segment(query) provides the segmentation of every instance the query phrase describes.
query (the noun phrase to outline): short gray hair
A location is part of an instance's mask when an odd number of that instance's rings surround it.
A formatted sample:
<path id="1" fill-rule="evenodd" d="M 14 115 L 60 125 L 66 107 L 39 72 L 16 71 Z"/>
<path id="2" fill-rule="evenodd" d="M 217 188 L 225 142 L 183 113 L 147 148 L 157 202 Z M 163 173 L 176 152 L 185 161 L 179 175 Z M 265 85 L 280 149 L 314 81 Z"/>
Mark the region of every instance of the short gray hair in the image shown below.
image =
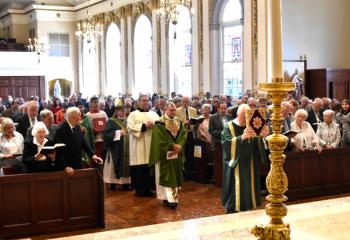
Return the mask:
<path id="1" fill-rule="evenodd" d="M 306 110 L 302 109 L 298 109 L 295 114 L 295 117 L 300 114 L 304 115 L 305 119 L 306 120 L 308 116 L 308 114 Z"/>
<path id="2" fill-rule="evenodd" d="M 212 111 L 212 107 L 211 104 L 206 103 L 202 105 L 202 110 L 205 108 L 209 108 L 209 111 Z"/>
<path id="3" fill-rule="evenodd" d="M 40 130 L 44 130 L 45 131 L 45 135 L 48 135 L 49 133 L 49 132 L 46 126 L 43 122 L 39 121 L 40 122 L 36 122 L 33 127 L 32 130 L 31 134 L 35 137 Z"/>
<path id="4" fill-rule="evenodd" d="M 11 124 L 15 126 L 15 125 L 12 119 L 10 118 L 4 118 L 1 124 L 1 132 L 3 133 L 6 126 L 7 126 Z"/>
<path id="5" fill-rule="evenodd" d="M 66 111 L 66 119 L 68 120 L 73 114 L 77 114 L 80 115 L 80 113 L 81 113 L 79 108 L 77 107 L 69 107 Z"/>
<path id="6" fill-rule="evenodd" d="M 41 111 L 40 114 L 40 119 L 42 119 L 46 117 L 46 116 L 50 114 L 52 117 L 53 115 L 53 114 L 50 110 L 46 109 L 45 109 Z"/>
<path id="7" fill-rule="evenodd" d="M 244 103 L 240 105 L 239 106 L 237 110 L 237 117 L 240 113 L 241 114 L 242 111 L 248 109 L 250 109 L 249 105 L 245 103 Z"/>
<path id="8" fill-rule="evenodd" d="M 328 109 L 323 112 L 323 116 L 330 115 L 333 117 L 334 117 L 335 113 L 333 110 Z"/>

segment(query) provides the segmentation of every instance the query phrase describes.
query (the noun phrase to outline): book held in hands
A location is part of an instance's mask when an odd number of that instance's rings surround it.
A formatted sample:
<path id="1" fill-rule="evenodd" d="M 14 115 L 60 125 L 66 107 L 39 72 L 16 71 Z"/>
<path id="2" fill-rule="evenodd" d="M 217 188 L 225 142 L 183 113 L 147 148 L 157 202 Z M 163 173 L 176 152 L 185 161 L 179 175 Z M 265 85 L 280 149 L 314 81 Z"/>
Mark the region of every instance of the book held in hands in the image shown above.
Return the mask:
<path id="1" fill-rule="evenodd" d="M 59 148 L 65 147 L 66 145 L 62 143 L 57 143 L 53 146 L 43 146 L 40 152 L 40 154 L 45 155 L 52 154 Z"/>

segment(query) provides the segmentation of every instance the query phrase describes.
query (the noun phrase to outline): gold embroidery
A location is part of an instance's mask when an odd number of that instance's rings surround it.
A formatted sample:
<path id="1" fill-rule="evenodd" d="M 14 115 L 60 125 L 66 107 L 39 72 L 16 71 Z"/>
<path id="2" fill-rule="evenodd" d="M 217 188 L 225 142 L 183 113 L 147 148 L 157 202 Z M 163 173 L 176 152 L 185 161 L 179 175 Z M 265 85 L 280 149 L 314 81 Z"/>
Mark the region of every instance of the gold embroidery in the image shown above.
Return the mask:
<path id="1" fill-rule="evenodd" d="M 180 128 L 180 123 L 174 118 L 175 119 L 171 119 L 165 118 L 165 126 L 167 130 L 171 133 L 174 138 L 176 137 Z"/>
<path id="2" fill-rule="evenodd" d="M 253 208 L 256 208 L 256 203 L 255 192 L 254 173 L 254 162 L 252 158 L 251 160 L 251 165 L 250 163 L 251 167 L 250 165 L 251 169 L 251 184 L 252 196 L 252 200 Z"/>
<path id="3" fill-rule="evenodd" d="M 237 163 L 237 164 L 235 167 L 235 199 L 235 205 L 236 203 L 235 209 L 238 213 L 240 210 L 240 176 L 239 167 L 239 163 Z M 231 144 L 231 161 L 233 161 L 235 160 L 236 150 L 236 137 L 234 129 L 233 124 L 231 121 L 228 125 L 232 137 Z"/>

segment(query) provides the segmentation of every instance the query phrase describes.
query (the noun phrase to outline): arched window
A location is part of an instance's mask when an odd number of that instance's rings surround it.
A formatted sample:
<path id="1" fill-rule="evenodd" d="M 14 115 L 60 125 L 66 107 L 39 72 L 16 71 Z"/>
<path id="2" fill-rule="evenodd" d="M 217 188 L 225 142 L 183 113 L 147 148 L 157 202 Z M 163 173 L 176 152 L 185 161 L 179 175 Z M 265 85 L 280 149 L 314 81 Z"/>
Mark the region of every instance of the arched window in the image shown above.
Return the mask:
<path id="1" fill-rule="evenodd" d="M 152 64 L 152 30 L 151 23 L 145 15 L 141 15 L 136 22 L 134 38 L 134 74 L 135 78 L 133 90 L 133 95 L 137 97 L 140 92 L 145 93 L 153 93 L 153 87 Z"/>
<path id="2" fill-rule="evenodd" d="M 82 91 L 86 96 L 90 97 L 94 95 L 98 94 L 98 90 L 99 88 L 97 78 L 96 57 L 96 47 L 94 35 L 89 38 L 85 38 L 83 44 L 83 91 Z"/>
<path id="3" fill-rule="evenodd" d="M 178 6 L 178 23 L 175 25 L 170 22 L 169 25 L 169 68 L 170 90 L 172 92 L 174 91 L 182 94 L 188 96 L 192 96 L 192 52 L 191 15 L 189 10 L 182 6 Z"/>
<path id="4" fill-rule="evenodd" d="M 242 15 L 242 8 L 240 0 L 228 0 L 224 6 L 222 13 L 221 23 L 222 41 L 221 52 L 222 50 L 222 80 L 223 92 L 225 95 L 238 96 L 242 96 L 242 73 L 243 71 L 242 60 L 243 55 L 242 50 L 243 48 L 242 43 L 243 45 L 242 37 L 243 27 L 241 23 Z"/>
<path id="5" fill-rule="evenodd" d="M 106 38 L 106 63 L 107 81 L 106 92 L 108 95 L 117 96 L 122 91 L 121 68 L 121 58 L 120 35 L 120 30 L 116 24 L 112 23 L 109 27 L 107 31 Z"/>

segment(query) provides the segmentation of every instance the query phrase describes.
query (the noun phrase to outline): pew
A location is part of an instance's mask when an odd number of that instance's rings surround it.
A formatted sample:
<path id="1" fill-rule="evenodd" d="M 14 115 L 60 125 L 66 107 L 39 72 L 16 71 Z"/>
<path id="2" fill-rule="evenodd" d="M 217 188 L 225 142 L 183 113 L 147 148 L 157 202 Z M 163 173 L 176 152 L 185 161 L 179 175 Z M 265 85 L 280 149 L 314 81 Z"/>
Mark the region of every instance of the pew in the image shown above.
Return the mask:
<path id="1" fill-rule="evenodd" d="M 325 196 L 330 195 L 347 193 L 350 192 L 350 148 L 339 148 L 337 149 L 323 150 L 321 154 L 316 151 L 294 152 L 287 152 L 284 168 L 287 175 L 289 184 L 288 190 L 285 194 L 289 200 L 293 200 L 305 198 Z"/>
<path id="2" fill-rule="evenodd" d="M 28 237 L 27 236 L 77 230 L 88 228 L 104 227 L 104 186 L 100 174 L 97 169 L 84 169 L 75 171 L 74 175 L 70 177 L 64 172 L 44 173 L 22 174 L 4 176 L 0 177 L 0 239 Z"/>

